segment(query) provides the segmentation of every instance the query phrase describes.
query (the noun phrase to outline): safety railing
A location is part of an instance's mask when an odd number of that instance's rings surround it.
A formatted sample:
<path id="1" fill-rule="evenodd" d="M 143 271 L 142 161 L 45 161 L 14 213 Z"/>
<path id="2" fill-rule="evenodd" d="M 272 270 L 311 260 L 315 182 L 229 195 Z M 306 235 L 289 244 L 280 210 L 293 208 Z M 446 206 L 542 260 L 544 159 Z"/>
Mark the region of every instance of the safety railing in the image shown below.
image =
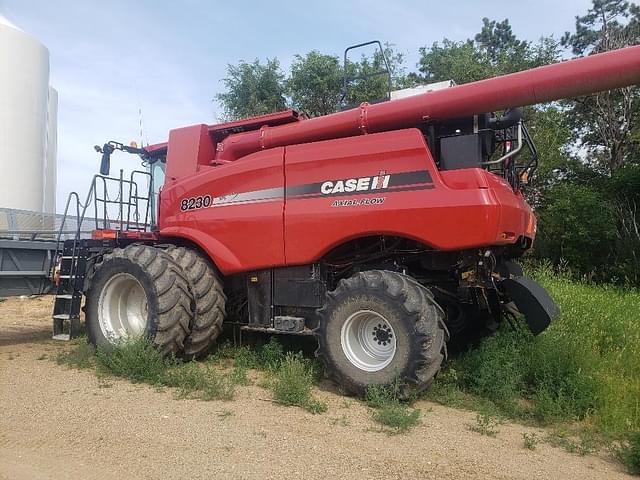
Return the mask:
<path id="1" fill-rule="evenodd" d="M 58 233 L 56 237 L 56 251 L 60 253 L 66 225 L 69 217 L 71 207 L 76 220 L 76 227 L 73 237 L 73 246 L 70 257 L 77 259 L 79 242 L 82 237 L 84 221 L 89 219 L 96 230 L 113 229 L 123 231 L 129 230 L 146 231 L 150 228 L 151 217 L 152 178 L 150 172 L 133 170 L 127 180 L 122 176 L 124 171 L 120 170 L 120 177 L 110 177 L 102 175 L 94 175 L 84 202 L 81 201 L 78 192 L 72 191 L 68 196 Z M 70 275 L 70 283 L 73 284 L 77 275 L 77 262 L 73 260 Z M 148 188 L 143 191 L 138 186 L 138 178 L 145 178 Z M 86 213 L 93 206 L 93 217 L 86 217 Z M 113 191 L 110 187 L 115 186 L 117 191 L 115 198 L 111 198 Z"/>

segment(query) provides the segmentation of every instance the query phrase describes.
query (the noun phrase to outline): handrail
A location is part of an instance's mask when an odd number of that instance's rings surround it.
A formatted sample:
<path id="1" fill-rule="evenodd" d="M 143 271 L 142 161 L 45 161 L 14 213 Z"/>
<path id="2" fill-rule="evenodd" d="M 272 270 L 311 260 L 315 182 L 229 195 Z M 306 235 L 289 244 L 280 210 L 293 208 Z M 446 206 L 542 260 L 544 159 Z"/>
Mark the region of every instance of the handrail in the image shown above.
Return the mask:
<path id="1" fill-rule="evenodd" d="M 514 156 L 519 153 L 523 146 L 522 135 L 522 122 L 518 122 L 517 127 L 517 138 L 518 146 L 514 149 L 507 152 L 499 158 L 491 161 L 481 162 L 483 166 L 496 164 L 500 163 L 509 158 Z"/>
<path id="2" fill-rule="evenodd" d="M 391 70 L 383 48 L 382 43 L 378 40 L 374 40 L 347 47 L 344 52 L 344 60 L 343 69 L 344 73 L 343 82 L 343 88 L 340 103 L 344 103 L 349 93 L 349 82 L 356 80 L 366 80 L 376 76 L 387 75 L 387 96 L 386 100 L 390 99 L 392 85 Z M 364 75 L 358 75 L 351 77 L 348 76 L 348 51 L 374 44 L 378 46 L 379 52 L 386 70 L 379 70 L 370 74 Z M 372 64 L 375 63 L 375 55 Z"/>
<path id="3" fill-rule="evenodd" d="M 151 200 L 153 193 L 153 177 L 149 171 L 133 170 L 130 175 L 129 185 L 130 187 L 129 194 L 129 198 L 131 201 L 131 188 L 135 186 L 135 194 L 134 196 L 136 200 L 135 205 L 135 211 L 134 215 L 138 217 L 135 224 L 139 224 L 139 214 L 138 200 L 146 201 L 146 206 L 144 214 L 144 220 L 143 225 L 148 225 L 150 222 L 151 204 Z M 146 197 L 138 197 L 138 185 L 135 179 L 136 174 L 141 175 L 148 178 L 147 182 L 148 186 L 147 195 Z M 129 202 L 129 207 L 127 219 L 127 226 L 130 227 L 130 214 L 131 202 Z"/>
<path id="4" fill-rule="evenodd" d="M 81 233 L 86 232 L 82 228 L 89 206 L 93 203 L 95 224 L 96 230 L 111 228 L 111 221 L 108 217 L 107 204 L 118 204 L 119 213 L 118 217 L 120 230 L 134 229 L 144 231 L 149 227 L 148 222 L 152 191 L 151 178 L 150 172 L 134 170 L 128 179 L 124 179 L 121 170 L 119 178 L 109 177 L 98 174 L 94 175 L 84 203 L 80 201 L 79 193 L 72 191 L 68 196 L 61 224 L 56 237 L 56 251 L 59 255 L 61 248 L 61 241 L 63 233 L 67 233 L 64 229 L 71 205 L 74 199 L 76 218 L 77 222 L 71 255 L 75 259 L 72 263 L 69 280 L 71 284 L 75 285 L 77 274 L 77 255 Z M 136 174 L 149 176 L 149 191 L 147 197 L 141 197 L 135 178 Z M 118 196 L 114 201 L 109 198 L 108 182 L 118 182 Z M 139 201 L 146 201 L 144 223 L 139 223 L 140 213 Z M 128 186 L 128 200 L 124 202 L 124 194 L 125 186 Z M 127 217 L 125 223 L 124 210 L 125 203 L 127 207 Z M 52 268 L 56 258 L 52 258 L 50 268 Z M 102 192 L 102 199 L 98 193 L 98 187 Z M 98 215 L 98 210 L 102 210 L 102 216 Z M 135 222 L 131 219 L 132 209 Z"/>

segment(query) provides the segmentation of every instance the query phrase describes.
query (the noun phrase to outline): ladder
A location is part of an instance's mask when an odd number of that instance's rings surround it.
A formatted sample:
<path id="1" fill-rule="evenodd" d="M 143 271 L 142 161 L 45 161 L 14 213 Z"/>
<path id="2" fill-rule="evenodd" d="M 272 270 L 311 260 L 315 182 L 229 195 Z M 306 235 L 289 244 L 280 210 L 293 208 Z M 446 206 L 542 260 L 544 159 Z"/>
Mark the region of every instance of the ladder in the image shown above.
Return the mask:
<path id="1" fill-rule="evenodd" d="M 80 336 L 80 316 L 82 297 L 82 287 L 86 271 L 86 249 L 78 248 L 74 238 L 74 242 L 65 242 L 60 259 L 59 281 L 56 289 L 53 316 L 53 339 L 66 341 Z M 67 331 L 65 325 L 68 321 L 69 327 Z"/>

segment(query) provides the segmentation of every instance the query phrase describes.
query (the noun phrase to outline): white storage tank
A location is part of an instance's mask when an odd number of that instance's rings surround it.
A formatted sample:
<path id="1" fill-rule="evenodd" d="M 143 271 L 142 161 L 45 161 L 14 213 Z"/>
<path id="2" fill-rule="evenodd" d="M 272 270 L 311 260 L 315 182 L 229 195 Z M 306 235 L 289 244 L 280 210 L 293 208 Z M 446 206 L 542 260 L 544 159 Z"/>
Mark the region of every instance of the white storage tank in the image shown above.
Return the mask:
<path id="1" fill-rule="evenodd" d="M 47 128 L 45 154 L 44 161 L 45 161 L 44 172 L 44 194 L 42 211 L 46 213 L 56 213 L 56 195 L 57 173 L 57 123 L 58 93 L 54 88 L 49 87 L 48 92 Z"/>
<path id="2" fill-rule="evenodd" d="M 45 188 L 45 176 L 55 179 L 55 149 L 51 161 L 47 160 L 47 123 L 51 124 L 55 127 L 55 119 L 51 122 L 50 118 L 57 111 L 57 94 L 55 107 L 51 113 L 49 102 L 49 53 L 46 47 L 35 38 L 21 30 L 0 15 L 0 207 L 28 210 L 42 212 L 45 201 L 45 193 L 50 198 L 49 185 Z M 52 168 L 54 173 L 45 174 Z"/>

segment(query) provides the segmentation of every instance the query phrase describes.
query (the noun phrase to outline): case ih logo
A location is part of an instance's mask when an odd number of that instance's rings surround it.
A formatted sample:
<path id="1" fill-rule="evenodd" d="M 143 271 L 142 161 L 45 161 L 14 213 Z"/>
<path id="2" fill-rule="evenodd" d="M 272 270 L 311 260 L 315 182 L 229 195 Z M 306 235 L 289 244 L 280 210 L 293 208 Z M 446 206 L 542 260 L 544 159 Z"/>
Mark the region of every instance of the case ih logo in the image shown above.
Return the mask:
<path id="1" fill-rule="evenodd" d="M 339 193 L 384 189 L 388 188 L 390 177 L 391 176 L 384 171 L 380 171 L 378 176 L 370 177 L 366 177 L 352 178 L 344 180 L 328 181 L 322 183 L 320 189 L 322 194 L 329 195 Z"/>

